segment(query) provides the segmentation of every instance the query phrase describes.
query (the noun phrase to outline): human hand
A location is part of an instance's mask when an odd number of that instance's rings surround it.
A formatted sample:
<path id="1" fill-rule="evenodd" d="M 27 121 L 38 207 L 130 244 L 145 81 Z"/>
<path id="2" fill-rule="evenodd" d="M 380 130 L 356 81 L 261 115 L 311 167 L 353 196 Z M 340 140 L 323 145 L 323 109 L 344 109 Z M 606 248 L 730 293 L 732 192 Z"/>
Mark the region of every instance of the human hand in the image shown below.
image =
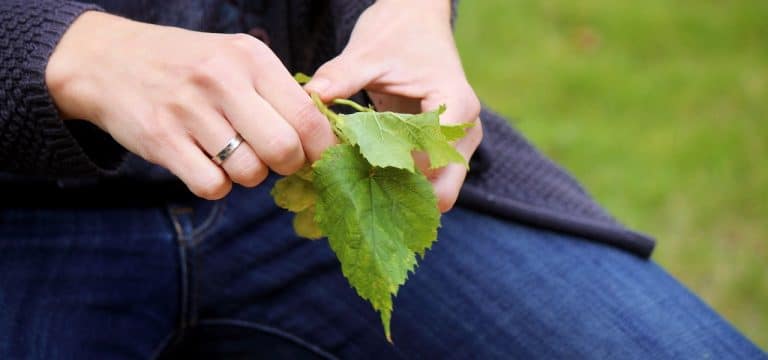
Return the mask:
<path id="1" fill-rule="evenodd" d="M 441 117 L 441 122 L 448 125 L 474 121 L 475 126 L 469 129 L 467 135 L 456 143 L 455 147 L 468 161 L 482 140 L 482 128 L 479 120 L 480 102 L 465 77 L 454 41 L 450 24 L 450 0 L 413 1 L 401 0 L 379 0 L 360 16 L 348 44 L 342 53 L 319 68 L 305 88 L 309 93 L 318 93 L 323 101 L 328 102 L 335 98 L 348 98 L 363 89 L 367 91 L 377 109 L 412 113 L 433 110 L 443 104 L 447 105 L 447 110 Z M 463 165 L 452 164 L 440 169 L 429 170 L 427 158 L 422 154 L 415 154 L 420 170 L 432 181 L 438 200 L 438 208 L 445 213 L 454 205 L 467 171 Z"/>
<path id="2" fill-rule="evenodd" d="M 52 97 L 64 118 L 87 120 L 109 133 L 121 145 L 149 161 L 165 167 L 178 177 L 198 196 L 215 200 L 226 195 L 234 182 L 250 187 L 258 185 L 267 176 L 269 168 L 283 176 L 295 172 L 308 160 L 317 160 L 323 150 L 336 141 L 327 121 L 269 48 L 257 39 L 247 35 L 210 34 L 142 23 L 99 12 L 86 12 L 77 19 L 64 35 L 49 61 L 45 77 Z M 218 153 L 238 133 L 246 140 L 220 167 L 209 158 Z"/>

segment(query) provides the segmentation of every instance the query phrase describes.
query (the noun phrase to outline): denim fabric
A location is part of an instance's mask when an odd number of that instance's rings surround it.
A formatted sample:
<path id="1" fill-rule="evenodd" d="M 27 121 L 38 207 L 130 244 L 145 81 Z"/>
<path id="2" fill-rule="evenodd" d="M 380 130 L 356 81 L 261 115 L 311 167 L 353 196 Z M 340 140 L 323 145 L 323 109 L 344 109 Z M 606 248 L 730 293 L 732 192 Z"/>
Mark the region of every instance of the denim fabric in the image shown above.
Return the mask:
<path id="1" fill-rule="evenodd" d="M 598 243 L 516 224 L 459 208 L 444 216 L 439 238 L 395 300 L 392 322 L 393 346 L 385 341 L 377 314 L 348 286 L 326 241 L 307 241 L 292 235 L 290 215 L 274 207 L 268 193 L 274 178 L 257 189 L 236 188 L 225 200 L 213 202 L 192 199 L 154 208 L 0 209 L 0 359 L 241 358 L 404 358 L 427 359 L 587 358 L 656 359 L 705 358 L 766 358 L 765 354 L 654 263 Z"/>

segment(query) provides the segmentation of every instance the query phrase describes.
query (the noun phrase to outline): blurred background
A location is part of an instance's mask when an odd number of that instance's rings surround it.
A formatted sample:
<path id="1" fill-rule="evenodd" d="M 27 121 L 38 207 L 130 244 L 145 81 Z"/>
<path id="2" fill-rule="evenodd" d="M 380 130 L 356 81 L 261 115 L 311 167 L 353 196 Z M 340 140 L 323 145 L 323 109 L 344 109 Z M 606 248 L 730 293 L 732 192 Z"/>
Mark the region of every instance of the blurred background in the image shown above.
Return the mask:
<path id="1" fill-rule="evenodd" d="M 657 237 L 658 243 L 654 258 L 761 347 L 768 350 L 768 138 L 768 0 L 717 1 L 647 0 L 641 2 L 541 0 L 465 0 L 460 7 L 456 36 L 468 76 L 483 101 L 511 119 L 513 124 L 545 153 L 573 173 L 604 206 L 626 225 Z"/>

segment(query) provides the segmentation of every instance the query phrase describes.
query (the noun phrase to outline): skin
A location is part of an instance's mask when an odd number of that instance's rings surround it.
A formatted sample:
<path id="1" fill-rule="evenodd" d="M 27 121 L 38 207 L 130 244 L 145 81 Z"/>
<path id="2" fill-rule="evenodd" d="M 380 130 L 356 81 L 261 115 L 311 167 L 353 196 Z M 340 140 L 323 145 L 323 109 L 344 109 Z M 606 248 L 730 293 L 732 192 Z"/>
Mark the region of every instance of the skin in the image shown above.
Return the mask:
<path id="1" fill-rule="evenodd" d="M 365 88 L 380 109 L 412 112 L 436 108 L 440 104 L 447 104 L 448 110 L 442 118 L 445 123 L 477 121 L 480 106 L 462 71 L 449 26 L 450 8 L 447 1 L 406 2 L 402 0 L 380 0 L 361 15 L 345 52 L 323 66 L 302 90 L 269 47 L 252 36 L 205 33 L 143 23 L 99 12 L 87 12 L 80 16 L 66 32 L 50 58 L 46 72 L 46 80 L 51 96 L 64 118 L 86 120 L 103 129 L 128 150 L 169 170 L 184 182 L 195 195 L 208 199 L 220 199 L 228 194 L 233 182 L 248 187 L 255 187 L 264 180 L 270 170 L 282 175 L 294 173 L 306 163 L 319 159 L 323 151 L 337 141 L 326 119 L 314 106 L 307 93 L 316 91 L 325 101 L 347 97 Z M 460 165 L 429 172 L 424 157 L 417 154 L 417 160 L 435 186 L 441 211 L 447 211 L 453 205 L 466 172 Z M 210 160 L 237 132 L 246 140 L 220 167 Z M 468 159 L 479 143 L 483 131 L 476 125 L 455 147 Z"/>
<path id="2" fill-rule="evenodd" d="M 466 79 L 455 44 L 450 23 L 451 10 L 449 0 L 380 0 L 365 11 L 358 20 L 348 44 L 342 53 L 319 68 L 310 83 L 304 86 L 310 92 L 317 92 L 324 101 L 351 96 L 362 89 L 366 90 L 378 111 L 393 111 L 411 113 L 434 110 L 442 104 L 447 105 L 447 110 L 441 117 L 441 123 L 448 124 L 472 122 L 476 125 L 469 129 L 466 136 L 454 145 L 468 161 L 482 140 L 482 127 L 478 117 L 481 109 L 479 100 Z M 415 154 L 416 162 L 432 183 L 438 198 L 438 207 L 443 212 L 450 210 L 454 204 L 467 173 L 466 168 L 461 165 L 453 164 L 437 170 L 428 170 L 428 159 L 422 154 Z"/>

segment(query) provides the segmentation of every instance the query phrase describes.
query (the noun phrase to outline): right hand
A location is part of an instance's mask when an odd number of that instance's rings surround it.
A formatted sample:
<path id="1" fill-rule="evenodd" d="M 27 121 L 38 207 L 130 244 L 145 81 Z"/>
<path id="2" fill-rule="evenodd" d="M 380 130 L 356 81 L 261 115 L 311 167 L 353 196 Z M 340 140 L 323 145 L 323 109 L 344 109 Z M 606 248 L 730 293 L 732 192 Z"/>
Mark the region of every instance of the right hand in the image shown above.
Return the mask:
<path id="1" fill-rule="evenodd" d="M 86 119 L 109 133 L 114 139 L 130 151 L 169 170 L 182 180 L 194 194 L 207 199 L 220 199 L 229 192 L 233 182 L 249 187 L 256 186 L 266 178 L 269 169 L 284 176 L 295 172 L 307 162 L 317 160 L 325 149 L 336 141 L 328 121 L 316 108 L 307 94 L 295 81 L 280 61 L 265 44 L 251 36 L 204 33 L 142 23 L 99 12 L 86 12 L 78 18 L 66 32 L 50 58 L 46 72 L 46 81 L 53 99 L 65 119 Z M 246 140 L 220 167 L 210 159 L 238 133 Z"/>

